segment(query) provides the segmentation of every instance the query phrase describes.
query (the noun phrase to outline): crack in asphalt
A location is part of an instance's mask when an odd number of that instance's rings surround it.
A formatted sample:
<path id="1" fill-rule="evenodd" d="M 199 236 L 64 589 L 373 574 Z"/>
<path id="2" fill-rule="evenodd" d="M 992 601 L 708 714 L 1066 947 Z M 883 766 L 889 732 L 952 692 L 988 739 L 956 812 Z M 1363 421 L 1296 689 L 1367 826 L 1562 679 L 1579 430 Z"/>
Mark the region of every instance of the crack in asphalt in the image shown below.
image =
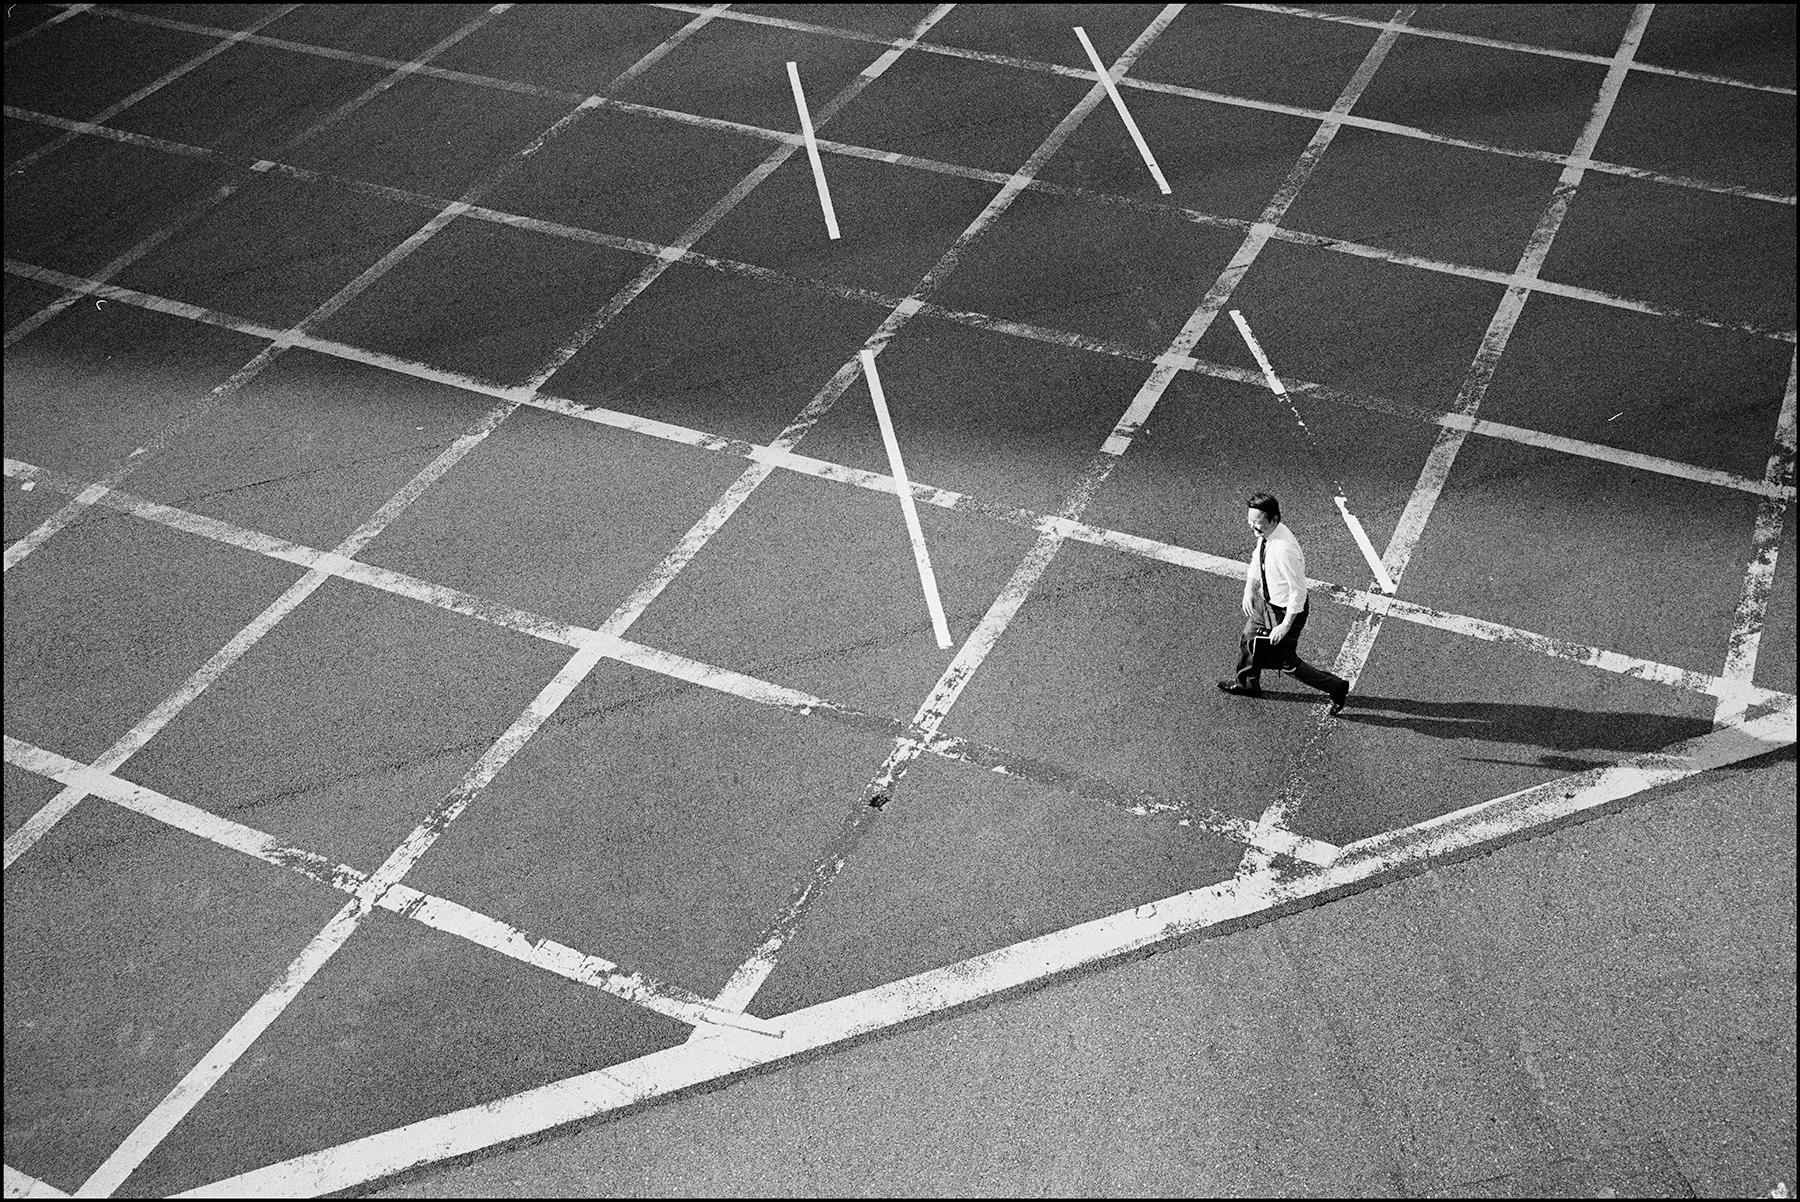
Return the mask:
<path id="1" fill-rule="evenodd" d="M 440 452 L 452 445 L 452 441 L 420 443 L 371 455 L 333 460 L 322 465 L 232 485 L 211 491 L 186 494 L 166 503 L 177 506 L 186 506 L 193 502 L 210 500 L 284 481 L 305 479 L 357 465 L 398 459 L 429 451 Z"/>

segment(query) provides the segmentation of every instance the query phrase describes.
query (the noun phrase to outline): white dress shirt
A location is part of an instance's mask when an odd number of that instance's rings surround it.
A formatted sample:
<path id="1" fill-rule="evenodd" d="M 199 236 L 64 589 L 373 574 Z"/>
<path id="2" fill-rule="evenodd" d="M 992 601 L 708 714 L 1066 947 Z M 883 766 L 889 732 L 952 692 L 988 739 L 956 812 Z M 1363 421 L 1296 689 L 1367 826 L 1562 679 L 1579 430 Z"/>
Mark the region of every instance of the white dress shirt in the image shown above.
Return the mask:
<path id="1" fill-rule="evenodd" d="M 1305 597 L 1307 578 L 1303 551 L 1291 530 L 1283 523 L 1278 523 L 1275 529 L 1261 541 L 1259 552 L 1253 553 L 1246 581 L 1253 590 L 1258 586 L 1259 574 L 1258 553 L 1264 558 L 1261 568 L 1267 579 L 1268 603 L 1288 610 L 1296 598 Z"/>

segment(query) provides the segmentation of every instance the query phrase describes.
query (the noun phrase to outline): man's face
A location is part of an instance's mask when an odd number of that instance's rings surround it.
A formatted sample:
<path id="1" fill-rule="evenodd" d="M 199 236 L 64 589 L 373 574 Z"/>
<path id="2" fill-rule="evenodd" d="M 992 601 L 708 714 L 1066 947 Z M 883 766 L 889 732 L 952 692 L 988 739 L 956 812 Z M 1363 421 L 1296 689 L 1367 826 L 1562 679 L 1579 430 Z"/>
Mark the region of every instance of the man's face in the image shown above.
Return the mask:
<path id="1" fill-rule="evenodd" d="M 1251 531 L 1259 536 L 1266 536 L 1274 530 L 1276 523 L 1272 520 L 1261 510 L 1254 508 L 1248 508 L 1246 516 Z"/>

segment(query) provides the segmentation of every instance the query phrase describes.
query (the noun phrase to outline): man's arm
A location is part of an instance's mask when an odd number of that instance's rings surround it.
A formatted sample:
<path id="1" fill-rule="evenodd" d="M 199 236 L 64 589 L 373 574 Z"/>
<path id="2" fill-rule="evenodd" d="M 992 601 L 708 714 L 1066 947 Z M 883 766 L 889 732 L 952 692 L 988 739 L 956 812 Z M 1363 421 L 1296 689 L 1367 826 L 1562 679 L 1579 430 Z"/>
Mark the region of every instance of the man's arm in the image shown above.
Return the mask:
<path id="1" fill-rule="evenodd" d="M 1285 585 L 1288 598 L 1285 616 L 1270 632 L 1272 643 L 1280 643 L 1286 638 L 1293 625 L 1306 610 L 1308 593 L 1304 562 L 1296 544 L 1282 542 L 1278 551 L 1266 564 L 1269 571 L 1278 576 Z"/>
<path id="2" fill-rule="evenodd" d="M 1284 617 L 1272 630 L 1269 637 L 1272 643 L 1279 643 L 1283 641 L 1299 615 L 1305 612 L 1308 595 L 1307 590 L 1303 584 L 1294 590 Z"/>

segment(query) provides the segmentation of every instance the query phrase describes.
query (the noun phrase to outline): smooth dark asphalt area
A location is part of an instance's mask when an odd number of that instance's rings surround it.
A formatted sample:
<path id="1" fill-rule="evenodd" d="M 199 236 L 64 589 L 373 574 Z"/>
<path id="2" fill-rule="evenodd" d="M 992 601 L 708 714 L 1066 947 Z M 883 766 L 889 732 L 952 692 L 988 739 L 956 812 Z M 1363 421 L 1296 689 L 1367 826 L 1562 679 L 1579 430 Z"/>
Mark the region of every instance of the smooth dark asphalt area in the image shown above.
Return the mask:
<path id="1" fill-rule="evenodd" d="M 1284 792 L 1299 834 L 1343 844 L 1704 735 L 1713 697 L 1392 619 L 1320 751 L 1320 697 L 1285 679 L 1254 703 L 1216 692 L 1235 652 L 1239 581 L 1076 541 L 1064 545 L 943 723 L 1021 772 L 924 755 L 869 818 L 868 784 L 943 669 L 892 496 L 776 469 L 629 628 L 632 640 L 859 710 L 802 715 L 604 660 L 408 874 L 406 884 L 704 996 L 719 992 L 850 822 L 863 825 L 749 1008 L 772 1017 L 1231 878 L 1245 847 L 1174 813 L 1131 813 L 1140 793 L 1253 822 Z M 439 1193 L 1760 1193 L 1795 1184 L 1792 751 L 1622 802 L 1590 821 L 1132 964 L 1120 964 L 406 1183 Z M 508 90 L 415 72 L 298 146 L 290 139 L 388 76 L 390 67 L 245 40 L 109 119 L 108 127 L 231 153 L 240 163 L 82 136 L 6 180 L 8 260 L 89 277 L 186 212 L 177 231 L 111 278 L 205 316 L 85 298 L 6 349 L 6 454 L 85 486 L 154 445 L 120 488 L 151 501 L 322 550 L 336 545 L 493 407 L 656 259 L 617 238 L 673 243 L 778 146 L 770 138 L 614 108 L 592 111 L 479 199 L 562 231 L 460 216 L 315 327 L 353 357 L 293 347 L 163 447 L 157 439 L 268 344 L 217 322 L 296 323 L 694 15 L 646 6 L 515 6 L 432 61 L 530 86 Z M 968 640 L 1036 540 L 1027 515 L 1056 511 L 1246 231 L 1318 129 L 1318 119 L 1132 89 L 1127 97 L 1189 217 L 1144 207 L 1161 198 L 1109 103 L 1099 104 L 1018 198 L 935 276 L 930 309 L 912 318 L 879 357 L 911 477 L 979 504 L 919 507 L 953 637 Z M 1414 260 L 1511 272 L 1561 166 L 1346 125 L 1281 221 L 1322 243 L 1268 242 L 1231 296 L 1295 390 L 1310 439 L 1262 387 L 1181 371 L 1083 515 L 1094 525 L 1238 560 L 1247 491 L 1278 491 L 1317 579 L 1363 588 L 1370 573 L 1333 504 L 1340 484 L 1379 548 L 1394 535 L 1506 286 Z M 865 472 L 889 470 L 863 382 L 807 407 L 984 208 L 1012 173 L 1088 89 L 1083 79 L 911 49 L 819 133 L 955 169 L 826 154 L 844 239 L 826 240 L 805 154 L 785 162 L 665 271 L 551 377 L 553 397 L 763 445 L 810 416 L 796 452 Z M 91 797 L 6 871 L 7 1165 L 75 1189 L 271 986 L 345 896 Z M 120 776 L 367 873 L 416 828 L 569 659 L 571 648 L 341 579 L 329 579 L 119 769 Z M 157 1197 L 676 1046 L 692 1028 L 379 909 L 122 1187 Z M 1793 360 L 1792 205 L 1588 171 L 1541 274 L 1680 311 L 1657 316 L 1534 291 L 1487 387 L 1483 419 L 1761 479 Z M 1436 609 L 1712 675 L 1732 637 L 1759 506 L 1752 493 L 1478 434 L 1463 447 L 1408 567 L 1401 596 Z M 411 504 L 357 558 L 553 622 L 601 625 L 748 467 L 743 456 L 524 407 Z M 85 763 L 99 756 L 303 575 L 294 564 L 96 507 L 7 572 L 7 735 Z M 1567 151 L 1587 119 L 1605 66 L 1401 36 L 1354 112 L 1510 148 Z M 1596 157 L 1791 194 L 1792 96 L 1631 73 Z M 626 101 L 781 130 L 795 123 L 783 63 L 798 60 L 816 113 L 886 45 L 719 17 L 618 92 Z M 1373 28 L 1228 7 L 1189 6 L 1150 47 L 1135 77 L 1327 109 L 1375 41 Z M 83 121 L 217 42 L 205 34 L 81 13 L 8 52 L 8 105 Z M 1640 59 L 1792 87 L 1792 21 L 1784 9 L 1657 7 Z M 1160 7 L 961 5 L 931 31 L 935 43 L 1086 68 L 1072 23 L 1117 57 Z M 300 6 L 264 33 L 404 63 L 486 13 L 486 5 Z M 1630 8 L 1437 6 L 1418 24 L 1610 56 Z M 1794 549 L 1789 502 L 1754 682 L 1794 691 Z M 898 37 L 930 6 L 745 6 L 745 10 Z M 9 545 L 61 509 L 68 491 L 4 488 Z M 1359 615 L 1319 595 L 1303 650 L 1329 664 Z M 7 764 L 9 837 L 61 787 Z M 240 30 L 278 5 L 133 7 Z M 1256 363 L 1222 314 L 1192 353 L 1249 373 Z M 63 294 L 9 270 L 9 331 Z M 9 165 L 60 131 L 9 115 Z M 240 168 L 262 157 L 331 174 L 319 180 Z"/>

